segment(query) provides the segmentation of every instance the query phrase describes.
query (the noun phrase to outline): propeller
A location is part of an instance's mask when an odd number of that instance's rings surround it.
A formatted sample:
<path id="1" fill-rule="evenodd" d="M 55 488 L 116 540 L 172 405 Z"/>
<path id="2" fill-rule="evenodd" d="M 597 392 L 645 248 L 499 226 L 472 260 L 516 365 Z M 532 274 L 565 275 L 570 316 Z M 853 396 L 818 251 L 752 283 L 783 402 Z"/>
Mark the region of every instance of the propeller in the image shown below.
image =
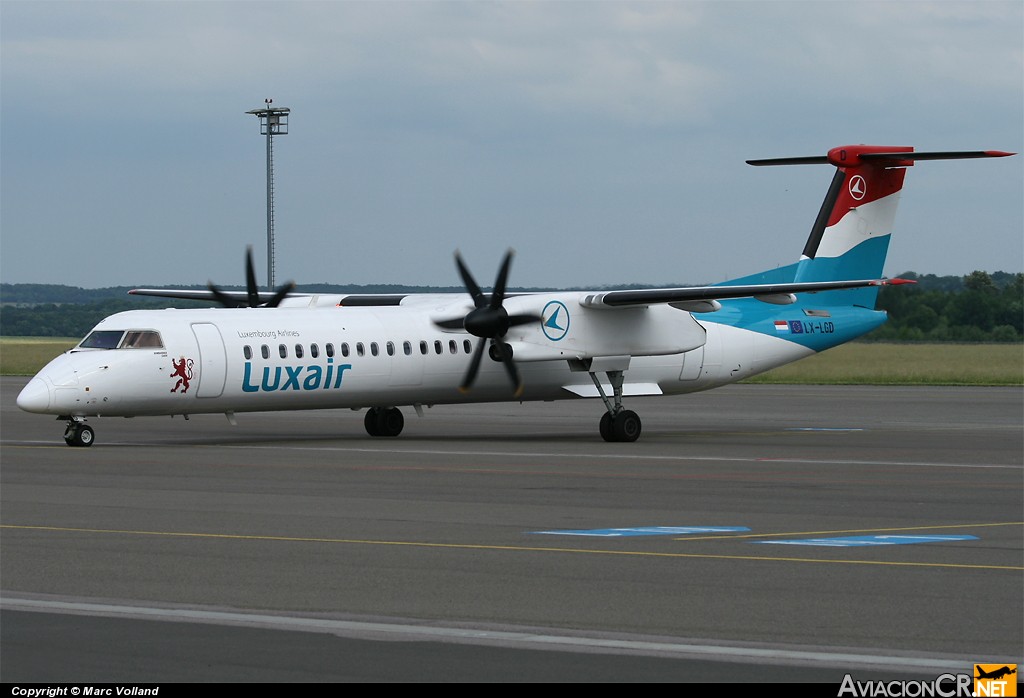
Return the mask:
<path id="1" fill-rule="evenodd" d="M 523 387 L 522 380 L 513 360 L 510 347 L 501 340 L 510 328 L 542 320 L 540 315 L 530 313 L 509 315 L 503 305 L 511 261 L 514 253 L 510 248 L 506 253 L 501 265 L 492 291 L 489 297 L 482 292 L 457 250 L 455 254 L 456 265 L 463 282 L 473 301 L 475 308 L 463 317 L 436 320 L 434 324 L 443 329 L 462 329 L 480 339 L 473 354 L 470 365 L 459 388 L 460 392 L 466 393 L 475 381 L 486 344 L 490 340 L 492 355 L 503 364 L 513 385 L 516 397 L 522 394 Z"/>
<path id="2" fill-rule="evenodd" d="M 244 301 L 223 291 L 210 281 L 207 287 L 216 300 L 226 307 L 236 308 L 241 307 L 267 307 L 276 308 L 285 299 L 295 286 L 294 282 L 290 281 L 278 288 L 272 298 L 267 303 L 261 303 L 259 289 L 256 278 L 252 255 L 252 246 L 249 245 L 246 252 L 246 297 Z"/>

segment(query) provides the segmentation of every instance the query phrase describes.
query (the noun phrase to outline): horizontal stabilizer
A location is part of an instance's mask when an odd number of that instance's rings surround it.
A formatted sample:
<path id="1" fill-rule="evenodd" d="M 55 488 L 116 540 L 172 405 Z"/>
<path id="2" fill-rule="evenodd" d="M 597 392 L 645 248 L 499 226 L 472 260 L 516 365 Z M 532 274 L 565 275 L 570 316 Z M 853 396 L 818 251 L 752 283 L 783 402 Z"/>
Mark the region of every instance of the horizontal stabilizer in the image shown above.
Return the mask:
<path id="1" fill-rule="evenodd" d="M 754 166 L 796 165 L 811 164 L 829 164 L 829 159 L 825 156 L 809 156 L 805 157 L 794 157 L 782 158 L 760 159 L 746 160 L 747 164 Z"/>
<path id="2" fill-rule="evenodd" d="M 862 146 L 850 146 L 830 150 L 829 155 L 746 160 L 747 164 L 754 166 L 796 165 L 809 164 L 831 164 L 844 167 L 856 166 L 862 161 L 894 161 L 894 164 L 904 160 L 903 166 L 918 160 L 924 161 L 1003 157 L 1011 156 L 1016 153 L 995 150 L 983 151 L 902 152 L 861 152 L 867 150 Z"/>

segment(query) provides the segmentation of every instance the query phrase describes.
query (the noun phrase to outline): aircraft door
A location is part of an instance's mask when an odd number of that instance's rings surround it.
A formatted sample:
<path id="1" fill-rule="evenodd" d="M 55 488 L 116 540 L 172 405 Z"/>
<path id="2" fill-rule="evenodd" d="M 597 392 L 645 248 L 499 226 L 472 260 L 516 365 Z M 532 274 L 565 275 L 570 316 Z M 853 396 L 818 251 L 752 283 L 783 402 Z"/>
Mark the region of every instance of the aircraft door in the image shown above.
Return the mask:
<path id="1" fill-rule="evenodd" d="M 196 394 L 197 398 L 210 398 L 222 396 L 225 384 L 227 371 L 227 360 L 225 344 L 219 330 L 213 323 L 193 323 L 191 327 L 198 343 L 200 356 L 198 376 L 199 382 Z"/>

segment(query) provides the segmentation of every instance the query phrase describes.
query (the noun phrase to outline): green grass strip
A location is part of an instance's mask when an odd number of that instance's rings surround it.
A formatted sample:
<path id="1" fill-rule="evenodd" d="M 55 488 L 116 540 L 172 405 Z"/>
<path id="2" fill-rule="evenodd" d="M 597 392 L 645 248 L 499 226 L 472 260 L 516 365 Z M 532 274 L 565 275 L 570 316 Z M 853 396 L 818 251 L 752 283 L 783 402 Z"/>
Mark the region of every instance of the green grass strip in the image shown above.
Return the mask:
<path id="1" fill-rule="evenodd" d="M 918 343 L 873 343 L 855 342 L 843 345 L 755 377 L 745 382 L 763 384 L 836 384 L 1018 386 L 1024 384 L 1024 344 L 940 344 Z"/>

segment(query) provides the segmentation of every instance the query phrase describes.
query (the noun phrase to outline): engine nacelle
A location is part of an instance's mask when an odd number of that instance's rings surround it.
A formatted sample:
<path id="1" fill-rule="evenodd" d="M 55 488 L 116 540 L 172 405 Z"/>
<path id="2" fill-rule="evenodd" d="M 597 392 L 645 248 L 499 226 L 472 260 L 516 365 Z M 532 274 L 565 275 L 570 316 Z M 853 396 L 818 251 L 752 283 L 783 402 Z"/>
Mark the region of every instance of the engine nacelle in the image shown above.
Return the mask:
<path id="1" fill-rule="evenodd" d="M 515 360 L 524 362 L 564 359 L 588 359 L 604 356 L 656 356 L 682 353 L 705 345 L 706 331 L 688 312 L 664 305 L 607 309 L 597 309 L 580 305 L 586 294 L 570 292 L 506 298 L 505 306 L 510 314 L 535 313 L 542 317 L 541 322 L 512 328 L 504 339 L 513 349 Z"/>

